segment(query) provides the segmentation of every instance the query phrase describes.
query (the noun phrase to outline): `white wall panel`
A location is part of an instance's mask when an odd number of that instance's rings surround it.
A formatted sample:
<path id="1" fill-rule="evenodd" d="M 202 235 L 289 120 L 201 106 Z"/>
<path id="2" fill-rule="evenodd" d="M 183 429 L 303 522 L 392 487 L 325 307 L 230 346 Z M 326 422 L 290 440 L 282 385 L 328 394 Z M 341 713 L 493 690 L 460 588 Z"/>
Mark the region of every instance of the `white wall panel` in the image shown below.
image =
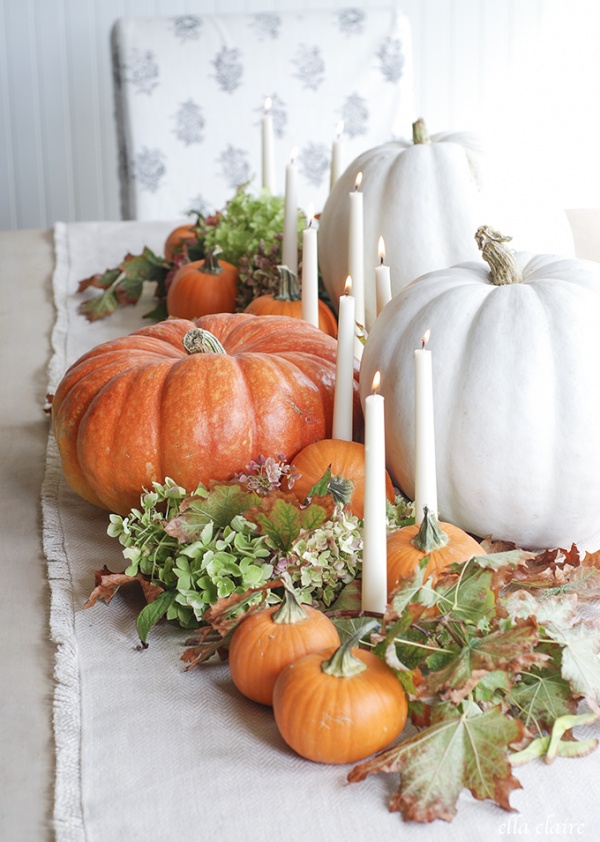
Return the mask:
<path id="1" fill-rule="evenodd" d="M 549 196 L 561 206 L 600 206 L 600 170 L 597 164 L 597 141 L 600 123 L 600 5 L 594 0 L 400 0 L 412 24 L 416 112 L 426 119 L 431 131 L 464 129 L 478 132 L 486 151 L 487 183 L 510 193 L 531 192 Z M 0 0 L 0 229 L 48 226 L 57 220 L 119 218 L 118 169 L 109 42 L 110 27 L 118 17 L 321 8 L 324 0 Z M 381 0 L 326 0 L 330 8 L 377 5 Z"/>

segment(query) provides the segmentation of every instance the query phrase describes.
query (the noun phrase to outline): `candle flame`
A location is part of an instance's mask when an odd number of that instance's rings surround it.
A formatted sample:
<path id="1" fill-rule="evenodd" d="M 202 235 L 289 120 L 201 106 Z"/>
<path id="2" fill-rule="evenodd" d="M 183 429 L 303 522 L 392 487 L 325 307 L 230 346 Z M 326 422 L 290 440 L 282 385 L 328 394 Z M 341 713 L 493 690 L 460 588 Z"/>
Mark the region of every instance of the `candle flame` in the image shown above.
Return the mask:
<path id="1" fill-rule="evenodd" d="M 269 96 L 267 96 L 264 102 L 264 112 L 267 113 L 271 110 L 272 106 L 272 98 Z"/>
<path id="2" fill-rule="evenodd" d="M 336 130 L 336 136 L 339 140 L 344 131 L 344 121 L 340 120 L 337 125 Z"/>
<path id="3" fill-rule="evenodd" d="M 291 151 L 290 158 L 290 163 L 294 163 L 296 157 L 297 157 L 299 149 L 298 146 L 294 146 Z"/>
<path id="4" fill-rule="evenodd" d="M 383 236 L 380 236 L 378 242 L 378 254 L 381 264 L 383 264 L 385 259 L 385 245 L 384 241 Z"/>
<path id="5" fill-rule="evenodd" d="M 312 224 L 314 220 L 314 206 L 311 202 L 307 208 L 306 214 L 307 226 L 307 227 L 311 227 Z"/>
<path id="6" fill-rule="evenodd" d="M 375 395 L 379 391 L 381 380 L 381 375 L 378 369 L 373 376 L 372 385 L 372 391 Z"/>
<path id="7" fill-rule="evenodd" d="M 350 275 L 348 275 L 346 281 L 345 280 L 344 294 L 346 295 L 350 295 L 352 291 L 352 279 Z"/>
<path id="8" fill-rule="evenodd" d="M 363 175 L 362 172 L 359 172 L 356 177 L 355 182 L 355 190 L 359 189 L 362 182 Z"/>
<path id="9" fill-rule="evenodd" d="M 421 340 L 421 348 L 424 349 L 430 338 L 431 331 L 429 328 L 424 334 Z"/>

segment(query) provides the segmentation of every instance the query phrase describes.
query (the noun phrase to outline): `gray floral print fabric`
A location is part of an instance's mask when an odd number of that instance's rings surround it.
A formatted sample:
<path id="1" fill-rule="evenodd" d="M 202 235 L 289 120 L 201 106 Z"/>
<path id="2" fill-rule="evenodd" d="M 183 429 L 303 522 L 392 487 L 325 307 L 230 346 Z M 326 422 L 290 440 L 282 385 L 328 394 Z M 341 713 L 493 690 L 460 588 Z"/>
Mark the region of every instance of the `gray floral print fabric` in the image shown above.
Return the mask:
<path id="1" fill-rule="evenodd" d="M 113 58 L 124 218 L 151 219 L 174 219 L 195 208 L 208 213 L 223 207 L 241 183 L 256 193 L 261 189 L 261 119 L 268 96 L 271 100 L 277 194 L 284 193 L 285 168 L 294 150 L 298 169 L 298 191 L 300 206 L 321 210 L 329 191 L 332 143 L 343 120 L 344 169 L 364 150 L 409 132 L 413 114 L 410 31 L 407 18 L 393 5 L 380 8 L 250 14 L 185 15 L 168 18 L 123 18 L 116 22 L 112 35 Z"/>

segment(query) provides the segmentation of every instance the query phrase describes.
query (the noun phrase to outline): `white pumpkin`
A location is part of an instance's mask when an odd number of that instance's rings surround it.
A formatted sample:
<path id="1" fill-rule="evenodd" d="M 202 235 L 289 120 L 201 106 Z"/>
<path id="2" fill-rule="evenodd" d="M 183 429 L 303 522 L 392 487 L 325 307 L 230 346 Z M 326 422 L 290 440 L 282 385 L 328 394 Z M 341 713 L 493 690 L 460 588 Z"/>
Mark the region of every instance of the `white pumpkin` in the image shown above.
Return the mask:
<path id="1" fill-rule="evenodd" d="M 413 125 L 413 142 L 402 140 L 387 143 L 367 151 L 354 160 L 335 184 L 321 213 L 319 232 L 319 261 L 324 283 L 336 307 L 348 274 L 349 193 L 353 191 L 357 174 L 361 171 L 364 208 L 364 263 L 366 328 L 370 329 L 376 317 L 374 270 L 378 262 L 378 244 L 380 236 L 384 237 L 386 256 L 385 261 L 390 267 L 392 296 L 420 274 L 478 257 L 472 234 L 485 218 L 481 216 L 476 153 L 473 136 L 465 133 L 440 133 L 427 136 L 423 121 L 419 120 Z"/>
<path id="2" fill-rule="evenodd" d="M 414 498 L 414 353 L 427 329 L 432 330 L 428 347 L 432 350 L 437 481 L 440 517 L 476 535 L 509 540 L 528 548 L 569 548 L 573 542 L 585 546 L 600 528 L 600 265 L 591 261 L 511 252 L 493 229 L 481 228 L 477 232 L 485 262 L 468 263 L 425 275 L 407 286 L 386 306 L 368 337 L 361 366 L 361 392 L 364 400 L 376 369 L 381 370 L 381 394 L 385 396 L 387 466 L 393 480 L 410 498 Z M 495 285 L 502 273 L 509 282 Z"/>

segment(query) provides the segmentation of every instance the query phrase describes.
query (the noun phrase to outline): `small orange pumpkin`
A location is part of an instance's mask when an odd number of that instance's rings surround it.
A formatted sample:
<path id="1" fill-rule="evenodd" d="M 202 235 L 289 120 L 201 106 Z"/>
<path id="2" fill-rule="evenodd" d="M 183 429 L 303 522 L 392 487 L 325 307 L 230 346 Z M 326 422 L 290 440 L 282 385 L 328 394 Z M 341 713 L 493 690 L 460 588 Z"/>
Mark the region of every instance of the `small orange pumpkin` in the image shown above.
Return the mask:
<path id="1" fill-rule="evenodd" d="M 357 762 L 383 749 L 393 742 L 403 729 L 407 716 L 407 702 L 405 692 L 392 670 L 374 652 L 353 648 L 364 634 L 378 623 L 374 622 L 361 627 L 337 649 L 331 649 L 307 655 L 284 668 L 276 681 L 273 696 L 273 708 L 276 724 L 285 742 L 301 756 L 317 762 L 340 764 Z"/>
<path id="2" fill-rule="evenodd" d="M 311 490 L 324 476 L 329 467 L 332 472 L 327 488 L 336 502 L 348 506 L 351 512 L 359 518 L 364 516 L 365 446 L 358 442 L 350 442 L 339 439 L 323 439 L 307 446 L 294 457 L 294 466 L 300 477 L 296 479 L 291 490 L 300 502 L 304 502 Z M 386 497 L 393 504 L 395 497 L 394 489 L 390 476 L 386 473 Z"/>
<path id="3" fill-rule="evenodd" d="M 278 266 L 279 285 L 277 294 L 267 293 L 257 297 L 247 306 L 245 311 L 257 315 L 284 315 L 302 319 L 302 310 L 301 291 L 297 276 L 286 266 Z M 337 320 L 330 308 L 320 299 L 318 303 L 319 327 L 323 332 L 337 338 Z"/>
<path id="4" fill-rule="evenodd" d="M 238 288 L 238 269 L 226 261 L 218 260 L 217 256 L 221 249 L 216 248 L 206 254 L 204 259 L 183 264 L 174 274 L 167 292 L 167 310 L 170 316 L 192 320 L 203 316 L 221 313 L 235 313 Z"/>
<path id="5" fill-rule="evenodd" d="M 436 577 L 439 572 L 454 562 L 464 562 L 473 556 L 486 554 L 482 546 L 470 535 L 452 524 L 439 522 L 435 514 L 425 507 L 422 523 L 403 527 L 390 534 L 387 540 L 387 577 L 389 598 L 400 581 L 411 573 L 423 558 L 430 556 L 425 572 L 425 577 L 432 575 Z"/>
<path id="6" fill-rule="evenodd" d="M 272 705 L 274 684 L 282 669 L 290 663 L 305 655 L 331 646 L 336 647 L 340 642 L 339 635 L 333 622 L 322 612 L 307 605 L 300 605 L 291 586 L 286 587 L 283 605 L 274 606 L 250 615 L 241 622 L 234 632 L 229 649 L 229 664 L 232 680 L 241 693 L 254 701 L 267 705 Z"/>
<path id="7" fill-rule="evenodd" d="M 168 236 L 165 242 L 164 249 L 164 255 L 167 260 L 172 261 L 177 253 L 181 251 L 183 244 L 192 244 L 196 242 L 198 238 L 196 224 L 185 224 L 175 228 Z"/>

